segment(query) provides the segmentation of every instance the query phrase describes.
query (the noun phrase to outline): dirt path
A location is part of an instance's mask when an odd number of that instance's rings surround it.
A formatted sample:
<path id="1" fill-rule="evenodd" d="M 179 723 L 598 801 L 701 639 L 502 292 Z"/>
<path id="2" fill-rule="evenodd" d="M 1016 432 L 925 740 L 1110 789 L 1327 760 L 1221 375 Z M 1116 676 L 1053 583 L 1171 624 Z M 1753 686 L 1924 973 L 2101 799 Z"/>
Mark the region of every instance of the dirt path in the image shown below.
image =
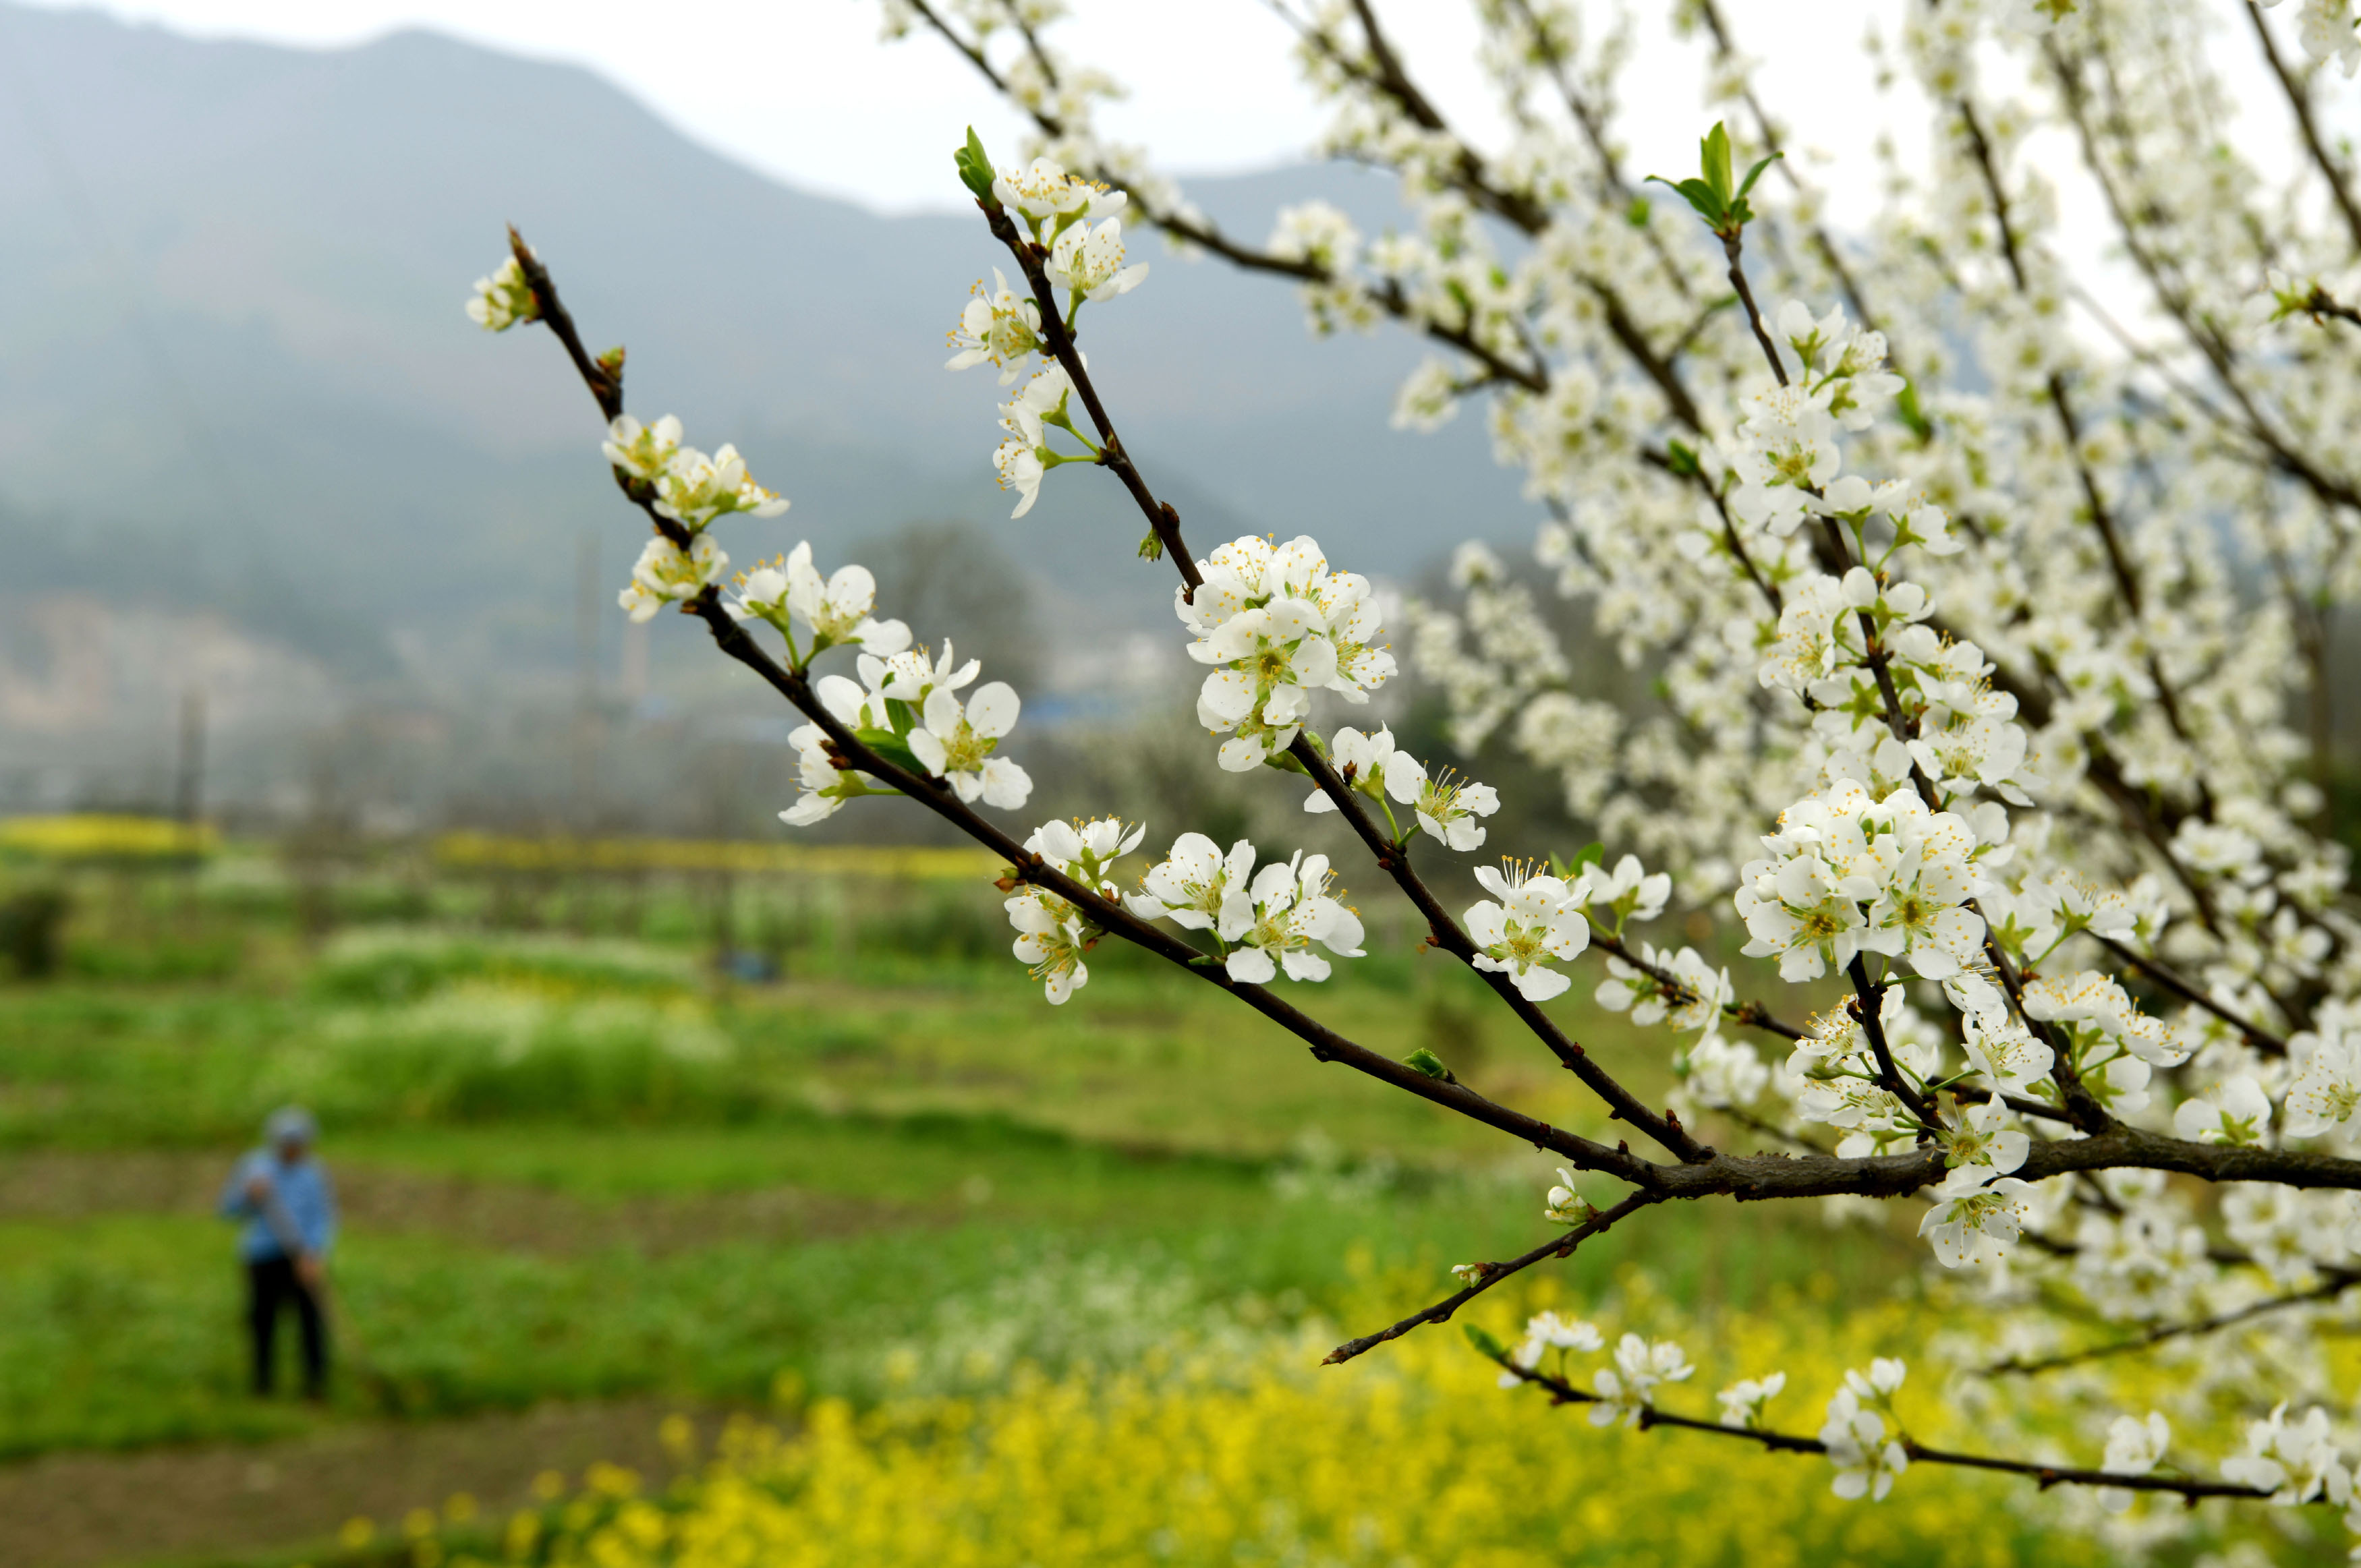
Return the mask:
<path id="1" fill-rule="evenodd" d="M 729 1193 L 596 1201 L 528 1184 L 473 1181 L 373 1166 L 338 1164 L 334 1168 L 344 1223 L 360 1233 L 426 1232 L 488 1247 L 548 1254 L 577 1254 L 626 1245 L 652 1255 L 728 1241 L 789 1243 L 917 1223 L 917 1216 L 897 1205 L 782 1187 Z M 0 1217 L 63 1220 L 109 1213 L 208 1213 L 235 1155 L 184 1152 L 27 1151 L 0 1158 Z"/>
<path id="2" fill-rule="evenodd" d="M 126 1454 L 60 1453 L 0 1468 L 0 1563 L 14 1568 L 96 1568 L 100 1565 L 218 1557 L 324 1542 L 357 1517 L 372 1520 L 379 1541 L 399 1534 L 404 1516 L 415 1507 L 439 1508 L 455 1494 L 467 1493 L 495 1521 L 530 1499 L 533 1478 L 553 1469 L 577 1482 L 588 1464 L 604 1460 L 636 1471 L 651 1487 L 663 1485 L 675 1471 L 656 1433 L 673 1406 L 642 1400 L 560 1406 L 449 1421 L 355 1423 L 275 1443 L 207 1445 Z M 694 1423 L 708 1441 L 719 1430 L 719 1419 L 709 1412 Z"/>

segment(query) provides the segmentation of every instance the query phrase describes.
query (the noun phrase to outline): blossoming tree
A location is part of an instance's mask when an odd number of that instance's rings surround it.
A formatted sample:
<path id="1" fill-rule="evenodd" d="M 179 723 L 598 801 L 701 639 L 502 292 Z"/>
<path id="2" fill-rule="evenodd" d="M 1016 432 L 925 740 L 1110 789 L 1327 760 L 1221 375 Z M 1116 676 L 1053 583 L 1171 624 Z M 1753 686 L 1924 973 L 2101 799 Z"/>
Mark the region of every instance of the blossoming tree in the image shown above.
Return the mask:
<path id="1" fill-rule="evenodd" d="M 1918 1442 L 1894 1409 L 1906 1367 L 1883 1358 L 1827 1391 L 1820 1424 L 1782 1422 L 1777 1369 L 1738 1369 L 1713 1414 L 1682 1408 L 1683 1348 L 1543 1314 L 1514 1346 L 1470 1333 L 1502 1380 L 1620 1420 L 1825 1456 L 1840 1496 L 1885 1499 L 1912 1464 L 1971 1465 L 2083 1489 L 2088 1517 L 2134 1541 L 2169 1536 L 2187 1510 L 2136 1508 L 2141 1496 L 2347 1505 L 2357 1429 L 2339 1415 L 2323 1339 L 2361 1272 L 2361 932 L 2325 810 L 2334 760 L 2330 652 L 2361 528 L 2361 206 L 2329 94 L 2361 61 L 2349 0 L 2296 0 L 2294 17 L 2189 0 L 1897 0 L 1878 67 L 1931 116 L 1926 168 L 1884 154 L 1890 198 L 1869 233 L 1833 233 L 1716 0 L 1676 8 L 1728 117 L 1703 140 L 1697 170 L 1653 185 L 1629 168 L 1612 127 L 1625 26 L 1590 30 L 1575 0 L 1473 0 L 1508 142 L 1478 146 L 1436 108 L 1368 0 L 1275 0 L 1334 118 L 1326 151 L 1398 173 L 1406 226 L 1373 238 L 1323 203 L 1286 209 L 1259 247 L 1221 230 L 1093 119 L 1114 82 L 1053 47 L 1056 0 L 885 0 L 886 30 L 946 40 L 1033 123 L 1025 163 L 997 167 L 972 132 L 955 161 L 1001 264 L 960 313 L 950 370 L 990 365 L 1008 394 L 992 461 L 1021 515 L 1059 466 L 1104 468 L 1138 507 L 1147 561 L 1169 563 L 1212 766 L 1295 773 L 1414 908 L 1433 946 L 1470 969 L 1631 1135 L 1610 1146 L 1479 1095 L 1426 1050 L 1398 1062 L 1344 1037 L 1298 1004 L 1363 942 L 1330 860 L 1182 833 L 1145 870 L 1121 870 L 1145 833 L 1115 817 L 1009 829 L 1032 784 L 1002 748 L 1021 717 L 1019 694 L 875 616 L 867 571 L 818 572 L 808 545 L 731 579 L 719 532 L 731 513 L 783 510 L 727 445 L 710 457 L 624 411 L 621 351 L 593 357 L 522 239 L 469 306 L 487 328 L 544 323 L 600 407 L 614 477 L 653 531 L 620 602 L 637 619 L 674 603 L 799 712 L 797 826 L 895 794 L 1001 853 L 1016 953 L 1057 1004 L 1084 988 L 1095 943 L 1127 941 L 1224 989 L 1337 1062 L 1557 1156 L 1549 1239 L 1521 1257 L 1460 1266 L 1455 1291 L 1329 1357 L 1351 1360 L 1667 1201 L 1884 1201 L 1917 1206 L 1929 1262 L 1959 1310 L 1948 1388 L 1994 1440 L 1972 1453 Z M 1473 401 L 1548 515 L 1534 558 L 1628 663 L 1661 671 L 1656 707 L 1631 715 L 1591 697 L 1528 584 L 1477 543 L 1455 557 L 1456 605 L 1411 608 L 1411 665 L 1444 690 L 1461 751 L 1502 744 L 1554 775 L 1610 855 L 1477 868 L 1485 900 L 1448 908 L 1427 870 L 1482 849 L 1499 796 L 1345 713 L 1399 674 L 1368 584 L 1304 537 L 1193 545 L 1122 441 L 1079 345 L 1085 304 L 1104 311 L 1148 278 L 1127 238 L 1146 224 L 1187 249 L 1299 286 L 1316 333 L 1397 323 L 1435 349 L 1400 390 L 1399 422 L 1433 427 Z M 2169 1356 L 2173 1419 L 2237 1422 L 2229 1453 L 2175 1454 L 2172 1418 L 2080 1393 L 2081 1456 L 2030 1420 L 2047 1374 Z M 1569 1038 L 1546 1007 L 1592 963 L 1598 999 L 1666 1036 L 1675 1102 L 1647 1104 Z M 2026 153 L 2038 133 L 2075 148 L 2141 296 L 2099 298 L 2060 252 L 2058 185 Z M 1672 909 L 1719 911 L 1809 1004 L 1738 993 L 1712 958 L 1629 934 Z M 2282 178 L 2252 168 L 2228 136 L 2219 50 L 2257 50 L 2294 152 Z"/>

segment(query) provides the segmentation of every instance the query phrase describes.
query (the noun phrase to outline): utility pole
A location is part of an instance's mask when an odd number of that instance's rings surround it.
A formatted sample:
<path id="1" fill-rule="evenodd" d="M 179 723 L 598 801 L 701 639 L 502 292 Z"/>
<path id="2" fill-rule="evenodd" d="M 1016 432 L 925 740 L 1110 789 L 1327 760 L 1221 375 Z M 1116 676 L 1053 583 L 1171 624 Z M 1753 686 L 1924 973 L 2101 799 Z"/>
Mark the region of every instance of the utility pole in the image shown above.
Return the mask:
<path id="1" fill-rule="evenodd" d="M 598 543 L 596 532 L 586 530 L 579 537 L 577 547 L 577 587 L 575 620 L 577 693 L 573 727 L 573 815 L 575 830 L 586 836 L 596 828 L 598 757 L 600 750 L 598 656 L 601 620 L 599 602 Z"/>
<path id="2" fill-rule="evenodd" d="M 205 699 L 203 688 L 192 685 L 182 691 L 179 713 L 179 734 L 174 795 L 174 819 L 193 831 L 202 817 L 203 806 L 203 779 L 205 759 Z"/>

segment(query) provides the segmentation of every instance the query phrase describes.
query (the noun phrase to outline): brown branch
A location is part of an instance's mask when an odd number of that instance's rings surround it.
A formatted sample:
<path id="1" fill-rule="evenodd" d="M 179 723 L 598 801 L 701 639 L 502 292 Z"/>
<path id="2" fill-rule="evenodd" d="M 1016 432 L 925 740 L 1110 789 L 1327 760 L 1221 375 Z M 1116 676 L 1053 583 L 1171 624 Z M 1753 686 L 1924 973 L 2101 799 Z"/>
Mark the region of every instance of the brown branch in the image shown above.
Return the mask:
<path id="1" fill-rule="evenodd" d="M 1023 235 L 998 203 L 977 202 L 994 237 L 1000 240 L 1016 261 L 1038 303 L 1044 339 L 1072 383 L 1102 439 L 1101 463 L 1115 472 L 1139 507 L 1163 550 L 1169 552 L 1191 596 L 1202 580 L 1180 534 L 1177 510 L 1156 498 L 1123 446 L 1056 302 L 1055 292 L 1041 265 L 1047 252 Z"/>
<path id="2" fill-rule="evenodd" d="M 1603 1233 L 1631 1213 L 1663 1200 L 1642 1191 L 1524 1255 L 1505 1262 L 1481 1264 L 1477 1282 L 1376 1333 L 1345 1342 L 1324 1357 L 1323 1365 L 1335 1365 L 1354 1359 L 1382 1343 L 1397 1339 L 1427 1323 L 1447 1321 L 1462 1305 L 1516 1274 L 1548 1258 L 1568 1258 L 1581 1241 Z"/>
<path id="3" fill-rule="evenodd" d="M 1566 1157 L 1582 1168 L 1600 1170 L 1646 1187 L 1656 1168 L 1621 1149 L 1613 1149 L 1503 1107 L 1453 1080 L 1438 1080 L 1359 1046 L 1258 985 L 1233 981 L 1211 956 L 1043 862 L 1014 838 L 959 800 L 941 780 L 913 775 L 870 749 L 816 697 L 801 673 L 781 665 L 755 643 L 710 587 L 683 609 L 704 621 L 720 651 L 747 666 L 825 732 L 845 766 L 879 778 L 1007 861 L 1016 877 L 1069 901 L 1100 928 L 1174 963 L 1236 996 L 1307 1043 L 1317 1060 L 1338 1062 Z M 589 361 L 544 269 L 533 281 L 546 321 L 579 367 Z M 680 525 L 654 515 L 648 499 L 625 485 L 625 493 L 673 538 Z M 584 378 L 604 409 L 600 382 Z"/>
<path id="4" fill-rule="evenodd" d="M 2077 1485 L 2172 1494 L 2191 1500 L 2213 1497 L 2265 1498 L 2272 1494 L 2246 1485 L 2154 1475 L 2120 1475 L 2101 1470 L 2063 1466 L 1932 1448 L 1900 1433 L 1894 1439 L 1912 1463 L 1960 1466 L 2021 1475 L 2036 1480 L 2044 1489 L 2056 1485 Z M 1643 1431 L 1661 1426 L 1750 1442 L 1770 1452 L 1826 1455 L 1828 1446 L 1817 1438 L 1752 1428 L 1735 1427 L 1664 1411 L 1653 1405 L 1641 1405 L 1636 1424 Z M 1558 1404 L 1604 1403 L 1600 1396 L 1576 1388 L 1561 1378 L 1518 1365 L 1507 1357 L 1488 1357 L 1521 1380 L 1549 1391 Z"/>
<path id="5" fill-rule="evenodd" d="M 1008 860 L 1023 879 L 1071 902 L 1099 926 L 1229 992 L 1309 1043 L 1316 1058 L 1345 1065 L 1568 1159 L 1578 1168 L 1603 1171 L 1662 1198 L 1731 1197 L 1742 1201 L 1849 1194 L 1898 1198 L 1940 1183 L 1946 1172 L 1939 1149 L 1840 1160 L 1832 1157 L 1731 1156 L 1710 1150 L 1693 1163 L 1660 1165 L 1563 1131 L 1488 1101 L 1460 1084 L 1433 1078 L 1359 1047 L 1260 986 L 1234 983 L 1210 956 L 1035 859 L 1014 838 L 977 815 L 936 780 L 915 778 L 870 751 L 813 696 L 802 676 L 764 654 L 709 591 L 687 608 L 705 621 L 724 652 L 746 664 L 824 730 L 849 765 L 900 787 L 925 807 Z M 2028 1182 L 2080 1171 L 2123 1168 L 2171 1170 L 2210 1181 L 2268 1181 L 2299 1188 L 2361 1190 L 2361 1162 L 2319 1153 L 2187 1142 L 2118 1124 L 2092 1136 L 2035 1144 L 2018 1175 Z M 544 322 L 562 338 L 573 330 L 544 273 Z M 631 497 L 644 510 L 652 510 L 645 497 Z"/>
<path id="6" fill-rule="evenodd" d="M 2301 308 L 2316 320 L 2323 316 L 2334 317 L 2361 327 L 2361 311 L 2339 301 L 2316 282 Z"/>
<path id="7" fill-rule="evenodd" d="M 1307 284 L 1354 289 L 1389 314 L 1433 340 L 1477 358 L 1493 380 L 1510 382 L 1534 393 L 1545 393 L 1552 385 L 1545 362 L 1517 365 L 1475 337 L 1472 322 L 1456 327 L 1422 315 L 1394 278 L 1367 286 L 1307 258 L 1282 257 L 1235 241 L 1209 221 L 1159 209 L 1130 183 L 1105 169 L 1093 169 L 1090 176 L 1112 189 L 1125 191 L 1147 221 L 1180 241 L 1203 249 L 1243 269 L 1290 278 Z M 1068 130 L 1057 115 L 1024 102 L 979 46 L 964 38 L 925 0 L 909 0 L 913 11 L 967 60 L 994 89 L 1019 107 L 1047 137 L 1063 137 Z"/>
<path id="8" fill-rule="evenodd" d="M 1744 309 L 1754 337 L 1780 386 L 1788 387 L 1789 378 L 1755 302 L 1742 265 L 1742 230 L 1734 228 L 1721 236 L 1728 263 L 1728 275 Z"/>
<path id="9" fill-rule="evenodd" d="M 2012 1358 L 1986 1365 L 1981 1370 L 1984 1376 L 2034 1375 L 2108 1357 L 2144 1351 L 2172 1340 L 2206 1334 L 2281 1310 L 2331 1299 L 2361 1280 L 2361 1277 L 2343 1273 L 2308 1289 L 2263 1299 L 2235 1310 L 2189 1321 L 2153 1326 L 2134 1338 L 2034 1359 Z"/>
<path id="10" fill-rule="evenodd" d="M 1671 1113 L 1656 1113 L 1605 1070 L 1580 1045 L 1568 1038 L 1552 1017 L 1518 990 L 1510 977 L 1497 970 L 1475 970 L 1559 1060 L 1608 1104 L 1611 1117 L 1630 1123 L 1686 1163 L 1711 1157 L 1714 1151 L 1698 1143 Z M 1389 839 L 1361 806 L 1359 796 L 1338 775 L 1307 734 L 1299 733 L 1289 751 L 1335 806 L 1383 870 L 1388 872 L 1429 924 L 1432 943 L 1473 968 L 1477 948 L 1413 868 L 1407 849 Z"/>
<path id="11" fill-rule="evenodd" d="M 1883 988 L 1871 983 L 1863 956 L 1856 951 L 1846 970 L 1856 994 L 1849 1005 L 1863 1029 L 1880 1072 L 1880 1085 L 1898 1100 L 1920 1125 L 1922 1141 L 1929 1130 L 1942 1127 L 1942 1118 L 1924 1094 L 1908 1084 L 1891 1054 L 1883 1026 L 1881 1009 Z"/>
<path id="12" fill-rule="evenodd" d="M 2119 941 L 2086 928 L 2084 933 L 2125 962 L 2183 1000 L 2209 1013 L 2235 1029 L 2261 1054 L 2283 1058 L 2289 1053 L 2286 1038 L 2255 1024 L 2225 1007 L 2158 960 L 2145 956 Z"/>
<path id="13" fill-rule="evenodd" d="M 2307 83 L 2299 80 L 2285 63 L 2256 0 L 2246 0 L 2246 9 L 2266 60 L 2287 98 L 2308 151 L 2328 185 L 2334 201 L 2345 222 L 2355 253 L 2361 253 L 2361 204 L 2357 204 L 2344 172 L 2328 150 L 2316 124 Z"/>

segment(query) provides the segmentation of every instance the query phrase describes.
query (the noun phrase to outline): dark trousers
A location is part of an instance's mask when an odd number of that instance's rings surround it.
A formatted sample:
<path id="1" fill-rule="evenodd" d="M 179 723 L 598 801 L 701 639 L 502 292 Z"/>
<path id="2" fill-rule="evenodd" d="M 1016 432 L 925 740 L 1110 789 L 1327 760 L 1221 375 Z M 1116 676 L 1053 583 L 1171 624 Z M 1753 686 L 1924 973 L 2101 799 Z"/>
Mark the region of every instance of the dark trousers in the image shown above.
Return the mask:
<path id="1" fill-rule="evenodd" d="M 247 1263 L 249 1319 L 253 1355 L 253 1387 L 257 1395 L 269 1395 L 274 1383 L 274 1343 L 282 1303 L 292 1303 L 299 1321 L 306 1398 L 319 1398 L 324 1394 L 326 1368 L 325 1328 L 318 1299 L 298 1277 L 291 1260 L 283 1256 Z"/>

